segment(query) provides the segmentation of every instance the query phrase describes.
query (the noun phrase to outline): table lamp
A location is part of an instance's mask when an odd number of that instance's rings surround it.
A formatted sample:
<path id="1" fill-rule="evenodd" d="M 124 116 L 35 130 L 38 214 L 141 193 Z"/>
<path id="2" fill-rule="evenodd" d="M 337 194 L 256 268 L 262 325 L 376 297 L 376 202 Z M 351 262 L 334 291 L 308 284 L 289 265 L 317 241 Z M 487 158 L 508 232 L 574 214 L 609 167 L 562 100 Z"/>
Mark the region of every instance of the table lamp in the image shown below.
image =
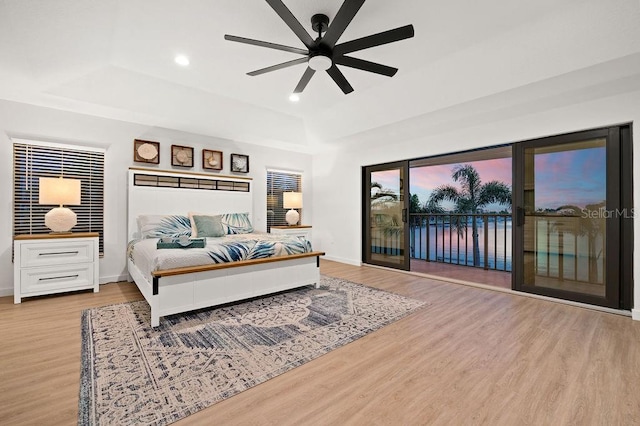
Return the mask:
<path id="1" fill-rule="evenodd" d="M 70 233 L 70 229 L 77 224 L 77 216 L 73 211 L 63 205 L 81 205 L 81 181 L 77 179 L 61 178 L 39 178 L 39 204 L 51 204 L 60 206 L 54 208 L 45 214 L 45 225 L 55 233 Z"/>
<path id="2" fill-rule="evenodd" d="M 302 200 L 302 192 L 283 192 L 283 207 L 291 209 L 286 213 L 285 217 L 287 222 L 291 226 L 297 224 L 300 218 L 299 213 L 293 209 L 302 208 L 303 205 Z"/>

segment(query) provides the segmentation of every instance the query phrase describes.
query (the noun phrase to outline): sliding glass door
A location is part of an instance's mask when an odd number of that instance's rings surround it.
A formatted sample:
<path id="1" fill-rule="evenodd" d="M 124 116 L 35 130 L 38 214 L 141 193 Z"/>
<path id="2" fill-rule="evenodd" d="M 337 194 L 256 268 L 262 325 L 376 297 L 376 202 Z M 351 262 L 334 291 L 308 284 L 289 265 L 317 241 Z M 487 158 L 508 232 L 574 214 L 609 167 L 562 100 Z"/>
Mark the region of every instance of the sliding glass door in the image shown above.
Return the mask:
<path id="1" fill-rule="evenodd" d="M 399 162 L 373 166 L 363 168 L 363 249 L 363 262 L 371 264 L 390 267 L 398 269 L 409 270 L 408 206 L 408 161 Z"/>
<path id="2" fill-rule="evenodd" d="M 626 204 L 629 200 L 630 182 L 624 182 L 621 170 L 625 170 L 620 127 L 615 127 L 524 142 L 515 145 L 514 171 L 516 184 L 514 194 L 516 230 L 514 237 L 515 257 L 514 286 L 517 290 L 620 309 L 626 302 L 622 299 L 628 290 L 623 288 L 622 282 L 632 279 L 621 271 L 621 255 L 626 250 L 622 236 L 623 228 L 632 225 L 624 218 L 632 213 Z"/>

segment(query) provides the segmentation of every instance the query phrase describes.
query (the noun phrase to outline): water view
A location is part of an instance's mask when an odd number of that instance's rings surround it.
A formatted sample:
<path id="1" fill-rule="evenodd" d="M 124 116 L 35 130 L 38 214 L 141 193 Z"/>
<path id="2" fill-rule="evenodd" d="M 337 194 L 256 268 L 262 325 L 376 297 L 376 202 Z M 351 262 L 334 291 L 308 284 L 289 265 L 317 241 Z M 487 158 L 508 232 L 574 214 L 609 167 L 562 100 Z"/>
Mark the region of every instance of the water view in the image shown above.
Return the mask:
<path id="1" fill-rule="evenodd" d="M 512 271 L 512 218 L 496 215 L 487 215 L 486 235 L 483 220 L 478 217 L 478 262 L 474 266 L 473 255 L 472 226 L 469 219 L 466 227 L 463 223 L 460 227 L 450 225 L 448 215 L 431 215 L 430 226 L 426 226 L 427 216 L 423 216 L 422 225 L 410 226 L 410 236 L 411 258 L 462 265 L 485 267 L 489 269 Z M 560 278 L 584 282 L 604 282 L 604 257 L 602 253 L 604 245 L 602 234 L 589 234 L 566 231 L 572 228 L 577 229 L 585 219 L 576 217 L 563 217 L 565 224 L 562 228 L 557 227 L 558 217 L 546 218 L 542 216 L 536 218 L 533 228 L 535 233 L 534 243 L 537 254 L 533 267 L 536 275 Z M 414 223 L 420 222 L 414 218 Z"/>
<path id="2" fill-rule="evenodd" d="M 464 265 L 474 266 L 472 228 L 470 224 L 466 226 L 462 225 L 460 231 L 454 224 L 453 228 L 449 223 L 443 223 L 442 217 L 437 224 L 433 223 L 428 226 L 411 226 L 410 233 L 411 258 Z M 506 271 L 511 271 L 512 265 L 512 224 L 511 218 L 497 217 L 489 217 L 487 225 L 487 240 L 488 253 L 485 253 L 485 232 L 483 220 L 478 218 L 479 261 L 477 266 L 484 266 L 486 258 L 488 268 Z"/>

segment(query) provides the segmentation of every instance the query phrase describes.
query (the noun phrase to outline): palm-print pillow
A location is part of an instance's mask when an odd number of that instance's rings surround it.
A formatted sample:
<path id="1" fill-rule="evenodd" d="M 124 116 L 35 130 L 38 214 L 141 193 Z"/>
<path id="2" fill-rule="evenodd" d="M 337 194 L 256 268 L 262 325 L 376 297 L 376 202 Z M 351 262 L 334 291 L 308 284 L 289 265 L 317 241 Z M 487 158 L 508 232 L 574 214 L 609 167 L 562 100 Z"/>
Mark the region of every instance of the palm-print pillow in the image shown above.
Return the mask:
<path id="1" fill-rule="evenodd" d="M 142 238 L 157 238 L 170 237 L 191 236 L 191 224 L 188 217 L 180 215 L 143 215 L 138 217 L 138 224 Z"/>
<path id="2" fill-rule="evenodd" d="M 249 213 L 227 213 L 221 215 L 221 220 L 222 226 L 226 234 L 241 234 L 250 233 L 254 231 L 253 227 L 249 218 Z"/>

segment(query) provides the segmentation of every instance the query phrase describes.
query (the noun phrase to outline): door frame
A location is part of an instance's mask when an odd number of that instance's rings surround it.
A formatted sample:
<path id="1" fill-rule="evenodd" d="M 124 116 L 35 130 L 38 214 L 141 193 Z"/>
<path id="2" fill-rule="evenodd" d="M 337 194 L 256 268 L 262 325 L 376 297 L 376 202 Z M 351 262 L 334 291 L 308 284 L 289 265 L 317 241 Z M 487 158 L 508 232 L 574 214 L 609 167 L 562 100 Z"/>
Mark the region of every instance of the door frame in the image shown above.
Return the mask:
<path id="1" fill-rule="evenodd" d="M 409 226 L 408 214 L 409 204 L 409 160 L 399 161 L 362 167 L 362 221 L 362 261 L 363 263 L 410 271 L 410 249 Z M 403 202 L 402 211 L 403 235 L 404 235 L 402 248 L 404 259 L 401 263 L 386 262 L 372 259 L 371 246 L 371 236 L 369 231 L 371 228 L 371 202 L 370 198 L 371 178 L 371 172 L 391 170 L 394 169 L 401 169 L 401 201 Z"/>
<path id="2" fill-rule="evenodd" d="M 622 125 L 577 132 L 520 142 L 513 145 L 513 192 L 512 221 L 514 225 L 512 235 L 513 243 L 513 263 L 512 286 L 514 290 L 618 309 L 631 309 L 633 285 L 632 257 L 633 243 L 633 219 L 625 213 L 633 211 L 632 188 L 631 125 Z M 606 138 L 606 209 L 610 212 L 626 212 L 606 219 L 605 274 L 605 297 L 596 296 L 556 289 L 527 286 L 524 282 L 524 237 L 523 214 L 524 200 L 524 152 L 526 148 L 550 146 L 597 138 Z"/>

